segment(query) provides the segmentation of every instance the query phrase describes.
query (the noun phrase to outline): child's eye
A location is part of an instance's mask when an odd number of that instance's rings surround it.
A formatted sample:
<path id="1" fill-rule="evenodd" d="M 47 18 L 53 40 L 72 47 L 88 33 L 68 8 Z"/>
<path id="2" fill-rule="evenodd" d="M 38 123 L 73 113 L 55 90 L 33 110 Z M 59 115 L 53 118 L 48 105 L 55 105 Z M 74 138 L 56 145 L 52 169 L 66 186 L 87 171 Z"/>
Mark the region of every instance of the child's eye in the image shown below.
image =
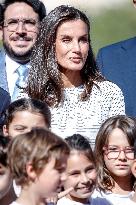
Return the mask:
<path id="1" fill-rule="evenodd" d="M 72 176 L 76 176 L 75 177 L 79 175 L 79 172 L 73 172 L 68 175 Z"/>
<path id="2" fill-rule="evenodd" d="M 93 172 L 91 171 L 95 170 L 95 167 L 93 166 L 86 169 L 87 174 L 88 173 Z"/>
<path id="3" fill-rule="evenodd" d="M 24 127 L 20 126 L 22 127 L 18 126 L 20 127 L 15 127 L 15 130 L 18 131 L 23 131 L 27 128 L 25 127 Z"/>

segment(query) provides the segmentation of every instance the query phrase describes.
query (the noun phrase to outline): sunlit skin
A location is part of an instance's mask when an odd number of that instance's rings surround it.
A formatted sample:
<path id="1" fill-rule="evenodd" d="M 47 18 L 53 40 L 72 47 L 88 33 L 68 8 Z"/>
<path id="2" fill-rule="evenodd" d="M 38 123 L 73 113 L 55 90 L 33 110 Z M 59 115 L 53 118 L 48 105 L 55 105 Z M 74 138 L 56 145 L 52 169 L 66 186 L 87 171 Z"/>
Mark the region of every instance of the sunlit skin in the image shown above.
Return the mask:
<path id="1" fill-rule="evenodd" d="M 66 171 L 67 175 L 67 179 L 64 183 L 64 188 L 66 189 L 70 187 L 71 187 L 75 188 L 66 196 L 70 199 L 81 203 L 87 203 L 89 198 L 91 195 L 95 187 L 95 183 L 97 174 L 96 175 L 95 165 L 83 154 L 84 153 L 79 151 L 73 150 L 70 154 L 69 158 L 68 158 Z"/>
<path id="2" fill-rule="evenodd" d="M 48 163 L 45 164 L 45 166 L 40 174 L 37 174 L 30 163 L 26 167 L 27 173 L 30 180 L 30 181 L 29 185 L 24 185 L 23 190 L 22 188 L 21 193 L 19 199 L 17 199 L 17 202 L 21 204 L 30 204 L 35 205 L 37 204 L 44 205 L 46 201 L 46 197 L 47 198 L 51 197 L 57 194 L 58 190 L 63 182 L 66 180 L 66 176 L 65 171 L 67 160 L 68 155 L 63 155 L 60 160 L 60 163 L 58 167 L 55 167 L 55 163 L 56 161 L 54 157 L 51 158 Z"/>
<path id="3" fill-rule="evenodd" d="M 119 155 L 117 159 L 108 159 L 107 155 L 105 154 L 104 153 L 104 158 L 105 164 L 110 173 L 110 175 L 114 178 L 115 182 L 115 190 L 112 191 L 117 193 L 119 188 L 121 192 L 125 194 L 125 191 L 128 192 L 132 190 L 131 179 L 132 175 L 131 171 L 131 167 L 133 163 L 134 160 L 127 159 L 125 154 L 123 150 L 122 150 Z M 108 144 L 109 145 L 115 145 L 121 148 L 122 149 L 130 145 L 127 139 L 127 137 L 120 128 L 114 128 L 109 137 Z"/>
<path id="4" fill-rule="evenodd" d="M 79 19 L 79 20 L 66 21 L 59 26 L 57 30 L 56 41 L 56 55 L 57 61 L 61 68 L 62 76 L 62 78 L 64 82 L 64 86 L 67 87 L 71 87 L 80 85 L 82 82 L 80 74 L 81 69 L 84 67 L 88 54 L 89 46 L 88 33 L 88 29 L 86 23 Z"/>
<path id="5" fill-rule="evenodd" d="M 25 133 L 31 131 L 32 128 L 37 127 L 48 128 L 48 126 L 45 121 L 43 116 L 41 114 L 27 111 L 17 111 L 14 115 L 13 119 L 11 123 L 9 123 L 8 128 L 5 124 L 3 128 L 4 135 L 8 135 L 13 138 L 17 136 L 19 134 Z"/>
<path id="6" fill-rule="evenodd" d="M 3 30 L 3 38 L 4 46 L 6 47 L 6 51 L 11 58 L 15 58 L 16 61 L 20 62 L 24 61 L 24 62 L 29 60 L 30 55 L 30 51 L 31 51 L 34 44 L 36 40 L 39 28 L 39 23 L 37 23 L 37 26 L 35 27 L 35 31 L 27 31 L 24 26 L 22 22 L 20 22 L 16 30 L 17 31 L 9 31 L 7 27 L 4 27 Z M 9 20 L 10 19 L 34 19 L 38 22 L 40 21 L 39 20 L 38 14 L 34 11 L 32 7 L 27 4 L 23 2 L 15 2 L 7 7 L 4 17 L 5 21 Z"/>

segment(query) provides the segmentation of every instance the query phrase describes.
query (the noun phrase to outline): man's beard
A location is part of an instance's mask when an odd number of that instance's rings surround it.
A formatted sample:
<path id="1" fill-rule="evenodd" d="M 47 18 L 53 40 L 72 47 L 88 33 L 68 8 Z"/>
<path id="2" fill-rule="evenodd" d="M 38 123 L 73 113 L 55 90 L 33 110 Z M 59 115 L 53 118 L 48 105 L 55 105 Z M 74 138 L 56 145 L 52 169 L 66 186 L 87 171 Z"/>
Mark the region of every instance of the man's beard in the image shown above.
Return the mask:
<path id="1" fill-rule="evenodd" d="M 29 62 L 32 51 L 32 48 L 31 48 L 27 51 L 21 53 L 21 52 L 18 53 L 13 50 L 9 43 L 8 43 L 4 41 L 3 40 L 3 45 L 7 55 L 15 61 L 24 64 L 22 63 L 26 63 Z"/>

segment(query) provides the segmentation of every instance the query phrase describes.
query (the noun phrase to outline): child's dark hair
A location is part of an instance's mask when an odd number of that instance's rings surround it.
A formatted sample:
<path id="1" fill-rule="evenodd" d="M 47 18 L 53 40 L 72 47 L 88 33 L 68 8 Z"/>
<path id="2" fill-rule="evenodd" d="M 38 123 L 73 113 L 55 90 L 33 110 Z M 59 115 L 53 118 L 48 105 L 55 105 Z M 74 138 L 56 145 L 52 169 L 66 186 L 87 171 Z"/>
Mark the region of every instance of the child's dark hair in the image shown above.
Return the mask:
<path id="1" fill-rule="evenodd" d="M 7 167 L 7 154 L 8 146 L 10 139 L 7 137 L 3 137 L 5 136 L 0 135 L 0 164 L 1 164 L 6 167 Z"/>
<path id="2" fill-rule="evenodd" d="M 11 103 L 5 113 L 5 118 L 4 123 L 7 127 L 7 129 L 9 125 L 12 121 L 14 117 L 16 112 L 21 111 L 28 111 L 32 113 L 38 113 L 42 115 L 44 119 L 46 124 L 47 124 L 48 128 L 51 126 L 51 114 L 49 108 L 47 104 L 39 100 L 30 98 L 22 98 L 20 99 L 19 99 Z"/>
<path id="3" fill-rule="evenodd" d="M 96 164 L 94 156 L 89 139 L 88 139 L 83 136 L 79 134 L 73 134 L 73 135 L 66 138 L 65 139 L 68 144 L 70 148 L 70 151 L 75 150 L 82 152 L 89 160 L 95 164 Z"/>

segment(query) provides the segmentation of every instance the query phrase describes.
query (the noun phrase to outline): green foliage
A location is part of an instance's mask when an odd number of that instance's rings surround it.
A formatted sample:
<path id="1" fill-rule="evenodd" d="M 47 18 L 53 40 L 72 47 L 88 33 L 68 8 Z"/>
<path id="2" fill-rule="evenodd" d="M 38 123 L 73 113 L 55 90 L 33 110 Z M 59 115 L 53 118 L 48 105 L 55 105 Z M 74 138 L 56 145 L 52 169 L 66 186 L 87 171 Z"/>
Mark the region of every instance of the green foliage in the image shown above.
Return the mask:
<path id="1" fill-rule="evenodd" d="M 115 9 L 108 10 L 100 15 L 90 17 L 90 21 L 92 22 L 91 27 L 91 36 L 93 49 L 96 54 L 98 50 L 98 49 L 109 44 L 133 37 L 136 36 L 136 10 L 133 6 L 132 4 L 126 7 Z"/>

